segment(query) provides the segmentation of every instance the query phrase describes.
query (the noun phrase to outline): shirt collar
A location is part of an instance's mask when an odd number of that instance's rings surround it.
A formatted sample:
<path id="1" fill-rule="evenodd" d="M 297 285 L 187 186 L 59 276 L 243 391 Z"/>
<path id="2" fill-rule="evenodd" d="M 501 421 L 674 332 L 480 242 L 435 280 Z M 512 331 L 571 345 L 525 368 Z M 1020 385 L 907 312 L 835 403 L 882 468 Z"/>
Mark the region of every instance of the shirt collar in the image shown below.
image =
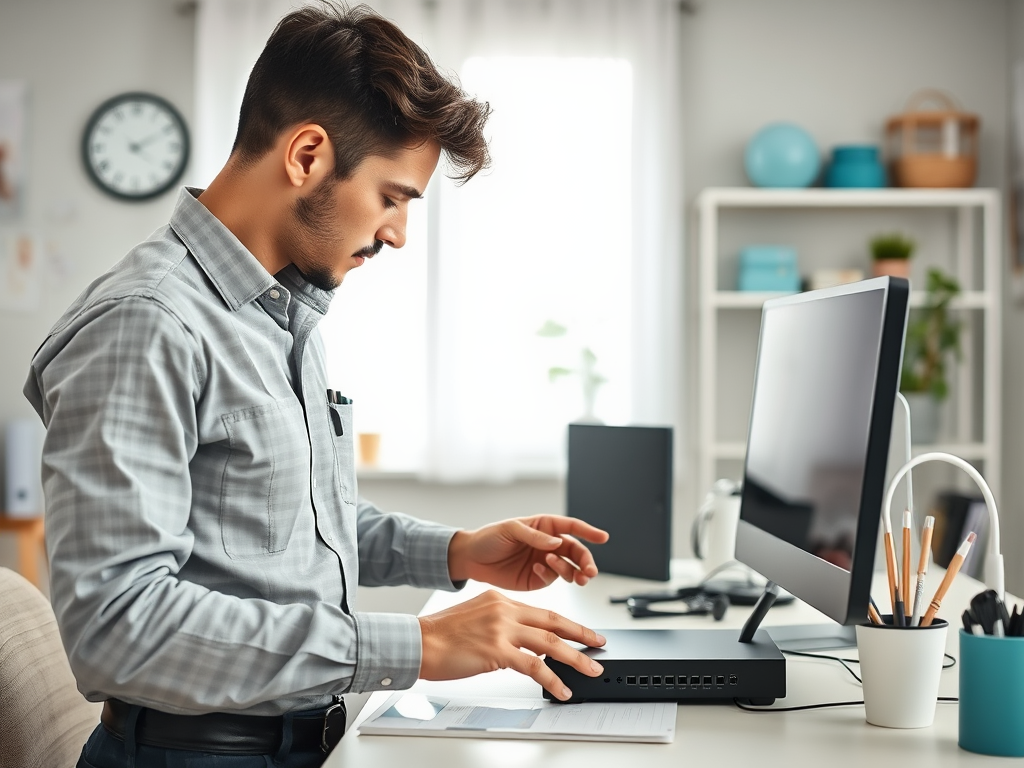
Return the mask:
<path id="1" fill-rule="evenodd" d="M 221 221 L 214 216 L 197 198 L 203 190 L 186 187 L 181 190 L 170 220 L 170 226 L 183 242 L 214 285 L 226 304 L 234 311 L 249 303 L 276 284 L 276 280 Z"/>
<path id="2" fill-rule="evenodd" d="M 335 292 L 321 289 L 309 283 L 294 265 L 288 265 L 276 275 L 271 275 L 233 233 L 197 199 L 204 190 L 186 187 L 181 190 L 170 220 L 170 226 L 188 248 L 230 308 L 235 311 L 253 301 L 280 282 L 294 295 L 321 315 L 325 315 Z"/>

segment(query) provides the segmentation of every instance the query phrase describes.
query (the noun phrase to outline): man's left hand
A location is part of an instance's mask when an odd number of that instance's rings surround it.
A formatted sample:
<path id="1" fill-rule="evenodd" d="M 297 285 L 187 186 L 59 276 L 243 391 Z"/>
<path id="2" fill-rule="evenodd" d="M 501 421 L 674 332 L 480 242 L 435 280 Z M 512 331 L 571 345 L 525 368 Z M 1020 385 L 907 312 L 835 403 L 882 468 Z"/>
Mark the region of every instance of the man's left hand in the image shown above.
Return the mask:
<path id="1" fill-rule="evenodd" d="M 601 544 L 608 540 L 608 533 L 576 518 L 548 515 L 510 519 L 471 531 L 458 531 L 450 542 L 448 554 L 449 573 L 454 582 L 469 578 L 503 588 L 517 590 L 531 590 L 545 587 L 559 577 L 582 586 L 598 573 L 592 554 L 578 539 Z"/>

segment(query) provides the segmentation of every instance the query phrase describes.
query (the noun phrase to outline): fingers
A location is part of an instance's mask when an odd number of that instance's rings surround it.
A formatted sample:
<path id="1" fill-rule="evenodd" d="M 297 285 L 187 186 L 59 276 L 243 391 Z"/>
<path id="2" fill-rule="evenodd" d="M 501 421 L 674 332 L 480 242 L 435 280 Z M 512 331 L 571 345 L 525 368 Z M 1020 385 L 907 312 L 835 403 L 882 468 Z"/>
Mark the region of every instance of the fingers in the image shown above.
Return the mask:
<path id="1" fill-rule="evenodd" d="M 610 536 L 607 532 L 577 518 L 551 515 L 553 516 L 543 516 L 544 527 L 549 529 L 556 535 L 568 534 L 592 543 L 605 543 Z"/>
<path id="2" fill-rule="evenodd" d="M 533 571 L 536 576 L 541 579 L 542 583 L 547 586 L 554 582 L 558 578 L 559 574 L 554 571 L 550 568 L 541 563 L 538 562 L 533 564 Z"/>
<path id="3" fill-rule="evenodd" d="M 509 654 L 508 667 L 535 680 L 546 690 L 560 700 L 565 701 L 572 697 L 572 692 L 550 668 L 543 661 L 539 656 L 528 654 L 514 648 Z"/>
<path id="4" fill-rule="evenodd" d="M 585 654 L 566 644 L 555 632 L 538 629 L 528 630 L 525 638 L 530 642 L 522 644 L 536 653 L 545 655 L 572 667 L 583 674 L 592 677 L 600 676 L 604 670 L 603 666 Z"/>
<path id="5" fill-rule="evenodd" d="M 609 539 L 608 533 L 576 518 L 543 515 L 525 520 L 515 520 L 514 536 L 519 540 L 543 551 L 553 551 L 559 557 L 546 556 L 545 561 L 552 570 L 568 582 L 583 585 L 599 573 L 591 551 L 574 537 L 578 536 L 593 543 L 603 543 Z M 535 569 L 539 576 L 547 576 Z M 543 533 L 541 529 L 552 532 Z"/>
<path id="6" fill-rule="evenodd" d="M 508 601 L 518 608 L 518 621 L 523 626 L 536 628 L 550 632 L 563 639 L 580 643 L 589 647 L 602 647 L 606 642 L 605 638 L 593 630 L 578 623 L 571 621 L 554 611 L 534 607 L 512 601 Z M 547 652 L 542 650 L 537 652 Z"/>
<path id="7" fill-rule="evenodd" d="M 544 556 L 544 561 L 550 569 L 559 575 L 563 579 L 571 585 L 579 572 L 576 566 L 551 552 L 550 552 Z"/>
<path id="8" fill-rule="evenodd" d="M 537 655 L 532 655 L 516 649 L 507 660 L 509 667 L 532 678 L 557 698 L 564 701 L 571 698 L 572 692 L 539 656 L 547 656 L 563 663 L 590 677 L 595 677 L 604 673 L 603 666 L 583 653 L 569 646 L 559 634 L 564 631 L 593 638 L 591 642 L 604 642 L 602 638 L 591 630 L 569 621 L 555 613 L 541 611 L 547 616 L 541 618 L 562 629 L 561 631 L 523 626 L 517 639 L 517 644 Z"/>
<path id="9" fill-rule="evenodd" d="M 553 550 L 563 545 L 563 540 L 559 536 L 550 534 L 531 526 L 520 520 L 511 520 L 510 533 L 516 540 L 541 550 Z"/>
<path id="10" fill-rule="evenodd" d="M 571 536 L 563 535 L 563 545 L 554 553 L 575 566 L 573 575 L 576 582 L 581 585 L 586 584 L 588 580 L 598 574 L 598 570 L 592 554 L 588 548 Z"/>

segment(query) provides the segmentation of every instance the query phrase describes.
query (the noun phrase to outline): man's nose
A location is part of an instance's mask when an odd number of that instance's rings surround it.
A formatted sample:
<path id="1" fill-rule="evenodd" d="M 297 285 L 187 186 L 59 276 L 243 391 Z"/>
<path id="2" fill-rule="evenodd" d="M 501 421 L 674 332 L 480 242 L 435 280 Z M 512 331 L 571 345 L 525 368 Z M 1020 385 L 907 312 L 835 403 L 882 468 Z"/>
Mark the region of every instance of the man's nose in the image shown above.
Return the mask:
<path id="1" fill-rule="evenodd" d="M 377 233 L 376 238 L 382 241 L 393 248 L 399 248 L 403 247 L 406 241 L 406 221 L 403 216 L 400 221 L 389 223 L 382 227 Z"/>

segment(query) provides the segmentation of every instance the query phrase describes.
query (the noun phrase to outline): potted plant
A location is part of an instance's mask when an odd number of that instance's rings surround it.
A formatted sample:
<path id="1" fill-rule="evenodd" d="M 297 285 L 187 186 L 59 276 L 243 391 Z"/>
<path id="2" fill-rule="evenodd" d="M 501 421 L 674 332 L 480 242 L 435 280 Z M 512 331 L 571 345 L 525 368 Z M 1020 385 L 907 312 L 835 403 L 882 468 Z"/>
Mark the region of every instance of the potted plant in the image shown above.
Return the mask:
<path id="1" fill-rule="evenodd" d="M 898 233 L 880 235 L 870 240 L 870 246 L 873 262 L 873 276 L 891 276 L 909 278 L 910 266 L 910 259 L 913 254 L 915 247 L 914 241 Z"/>
<path id="2" fill-rule="evenodd" d="M 607 379 L 597 371 L 597 357 L 590 348 L 585 346 L 581 349 L 579 367 L 573 368 L 554 366 L 549 368 L 548 373 L 549 381 L 553 383 L 561 378 L 574 375 L 579 377 L 582 389 L 584 411 L 576 421 L 582 423 L 602 423 L 595 415 L 595 404 L 597 392 L 600 386 L 606 383 Z M 567 328 L 549 319 L 536 334 L 545 338 L 565 337 L 567 333 Z"/>
<path id="3" fill-rule="evenodd" d="M 939 404 L 948 396 L 947 365 L 952 354 L 958 361 L 961 353 L 960 338 L 964 322 L 951 318 L 949 305 L 961 291 L 958 280 L 932 267 L 927 274 L 925 306 L 912 312 L 907 328 L 903 368 L 901 376 L 901 390 L 910 404 L 912 440 L 918 443 L 934 442 L 938 429 Z"/>

